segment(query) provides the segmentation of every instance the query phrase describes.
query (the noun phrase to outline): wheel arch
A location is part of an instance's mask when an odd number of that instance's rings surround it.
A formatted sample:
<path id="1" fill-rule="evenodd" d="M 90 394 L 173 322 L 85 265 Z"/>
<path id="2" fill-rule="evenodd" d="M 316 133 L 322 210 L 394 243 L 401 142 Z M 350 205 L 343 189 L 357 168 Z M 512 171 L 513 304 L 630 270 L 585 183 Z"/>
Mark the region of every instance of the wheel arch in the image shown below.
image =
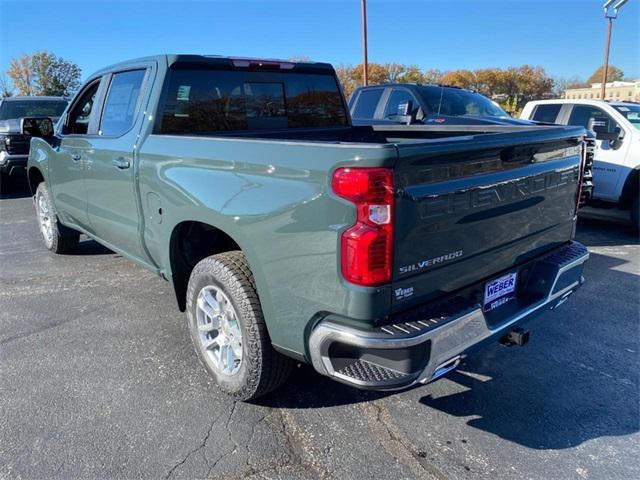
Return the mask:
<path id="1" fill-rule="evenodd" d="M 205 222 L 198 220 L 182 220 L 172 228 L 169 243 L 168 259 L 171 275 L 171 279 L 179 309 L 183 312 L 186 308 L 186 295 L 190 274 L 197 263 L 204 258 L 220 253 L 236 250 L 242 251 L 246 256 L 255 279 L 256 275 L 255 262 L 252 261 L 250 253 L 243 247 L 244 242 L 240 241 L 236 236 L 229 234 L 227 229 L 221 228 L 210 222 Z"/>
<path id="2" fill-rule="evenodd" d="M 630 206 L 633 200 L 640 195 L 640 166 L 637 166 L 629 172 L 626 179 L 620 196 L 619 203 L 621 206 L 626 207 Z"/>

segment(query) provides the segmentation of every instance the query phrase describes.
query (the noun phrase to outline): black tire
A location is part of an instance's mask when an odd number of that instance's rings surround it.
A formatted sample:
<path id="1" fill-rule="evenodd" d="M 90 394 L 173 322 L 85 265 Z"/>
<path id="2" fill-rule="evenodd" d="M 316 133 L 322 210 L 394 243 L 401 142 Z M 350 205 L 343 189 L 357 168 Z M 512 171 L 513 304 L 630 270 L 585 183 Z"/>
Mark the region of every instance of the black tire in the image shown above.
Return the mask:
<path id="1" fill-rule="evenodd" d="M 61 254 L 69 252 L 78 245 L 80 233 L 61 224 L 59 220 L 49 191 L 45 183 L 41 182 L 38 186 L 34 198 L 39 229 L 45 245 L 47 249 L 57 254 Z M 47 217 L 50 221 L 48 227 L 42 226 L 48 222 L 45 220 L 42 201 L 47 209 Z"/>
<path id="2" fill-rule="evenodd" d="M 636 196 L 631 205 L 630 212 L 630 217 L 631 223 L 633 228 L 636 233 L 640 233 L 640 196 Z"/>
<path id="3" fill-rule="evenodd" d="M 225 393 L 240 401 L 245 401 L 257 398 L 266 394 L 283 384 L 291 372 L 294 361 L 274 350 L 271 344 L 257 292 L 254 279 L 245 256 L 241 251 L 232 251 L 210 256 L 200 261 L 192 271 L 189 281 L 187 293 L 187 316 L 189 332 L 199 360 Z M 235 311 L 242 337 L 241 345 L 242 359 L 235 374 L 225 374 L 216 369 L 202 341 L 197 318 L 197 303 L 199 294 L 206 287 L 212 287 L 220 290 L 227 297 Z"/>

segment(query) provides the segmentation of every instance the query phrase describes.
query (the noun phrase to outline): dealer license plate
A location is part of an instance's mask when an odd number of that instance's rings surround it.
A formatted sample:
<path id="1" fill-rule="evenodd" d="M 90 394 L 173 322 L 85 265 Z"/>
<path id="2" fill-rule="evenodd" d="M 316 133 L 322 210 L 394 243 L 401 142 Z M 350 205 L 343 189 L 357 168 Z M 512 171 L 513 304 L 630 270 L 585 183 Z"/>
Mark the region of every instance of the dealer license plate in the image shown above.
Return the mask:
<path id="1" fill-rule="evenodd" d="M 506 303 L 510 300 L 515 297 L 517 273 L 513 272 L 493 280 L 485 284 L 484 303 L 484 311 L 490 311 Z"/>

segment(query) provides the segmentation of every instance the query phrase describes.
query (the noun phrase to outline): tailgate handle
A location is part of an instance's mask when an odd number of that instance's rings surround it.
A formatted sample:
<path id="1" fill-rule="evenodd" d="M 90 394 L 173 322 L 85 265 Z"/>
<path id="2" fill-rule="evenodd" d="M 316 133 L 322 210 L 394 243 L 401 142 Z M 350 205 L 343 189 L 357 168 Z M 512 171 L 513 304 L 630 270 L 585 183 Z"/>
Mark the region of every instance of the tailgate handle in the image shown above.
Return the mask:
<path id="1" fill-rule="evenodd" d="M 112 163 L 116 168 L 121 169 L 126 169 L 130 167 L 130 161 L 123 157 L 119 157 L 112 160 Z"/>
<path id="2" fill-rule="evenodd" d="M 74 153 L 71 153 L 71 157 L 73 161 L 79 161 L 81 158 L 81 154 L 76 152 L 72 152 Z"/>

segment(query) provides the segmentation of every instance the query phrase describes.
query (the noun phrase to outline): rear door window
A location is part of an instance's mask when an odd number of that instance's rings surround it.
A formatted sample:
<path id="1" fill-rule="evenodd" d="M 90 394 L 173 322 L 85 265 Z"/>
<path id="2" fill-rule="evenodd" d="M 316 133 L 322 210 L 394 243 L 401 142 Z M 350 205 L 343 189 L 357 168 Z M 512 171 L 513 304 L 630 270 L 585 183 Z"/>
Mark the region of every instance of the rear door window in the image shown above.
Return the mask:
<path id="1" fill-rule="evenodd" d="M 562 107 L 562 104 L 544 104 L 536 106 L 532 119 L 532 120 L 541 122 L 550 123 L 556 123 L 556 119 Z"/>
<path id="2" fill-rule="evenodd" d="M 358 95 L 355 106 L 353 110 L 353 118 L 373 119 L 378 104 L 384 90 L 383 88 L 377 88 L 375 89 L 371 89 L 361 90 Z"/>
<path id="3" fill-rule="evenodd" d="M 201 134 L 230 131 L 347 126 L 347 116 L 342 97 L 335 78 L 332 74 L 263 72 L 184 67 L 170 70 L 161 107 L 160 125 L 156 125 L 156 133 L 173 134 Z"/>
<path id="4" fill-rule="evenodd" d="M 134 70 L 130 71 L 122 72 L 113 75 L 105 103 L 103 111 L 100 129 L 100 134 L 106 136 L 119 136 L 125 133 L 133 126 L 141 89 L 145 74 L 145 70 Z"/>

